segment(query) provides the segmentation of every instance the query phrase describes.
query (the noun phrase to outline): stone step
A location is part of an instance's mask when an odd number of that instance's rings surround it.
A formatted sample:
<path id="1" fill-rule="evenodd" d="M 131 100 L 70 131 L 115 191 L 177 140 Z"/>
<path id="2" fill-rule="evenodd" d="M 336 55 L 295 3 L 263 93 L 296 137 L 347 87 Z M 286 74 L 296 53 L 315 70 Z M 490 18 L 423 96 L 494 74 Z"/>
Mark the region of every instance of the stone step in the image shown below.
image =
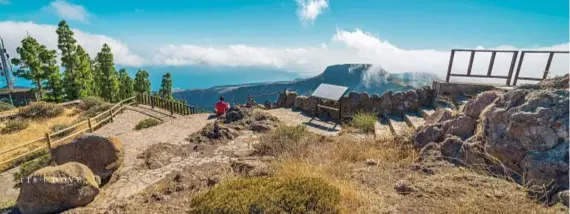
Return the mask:
<path id="1" fill-rule="evenodd" d="M 421 126 L 424 125 L 425 121 L 421 116 L 416 113 L 406 113 L 404 118 L 406 123 L 415 130 L 416 129 Z"/>
<path id="2" fill-rule="evenodd" d="M 383 137 L 387 137 L 392 136 L 392 133 L 389 125 L 387 120 L 380 120 L 375 122 L 375 136 L 377 139 Z"/>
<path id="3" fill-rule="evenodd" d="M 396 136 L 400 136 L 407 132 L 409 128 L 408 124 L 407 124 L 403 118 L 396 116 L 389 116 L 388 119 L 388 123 L 389 125 L 393 135 Z"/>
<path id="4" fill-rule="evenodd" d="M 431 108 L 423 108 L 419 110 L 419 112 L 424 119 L 425 119 L 431 115 L 435 112 L 435 110 Z"/>

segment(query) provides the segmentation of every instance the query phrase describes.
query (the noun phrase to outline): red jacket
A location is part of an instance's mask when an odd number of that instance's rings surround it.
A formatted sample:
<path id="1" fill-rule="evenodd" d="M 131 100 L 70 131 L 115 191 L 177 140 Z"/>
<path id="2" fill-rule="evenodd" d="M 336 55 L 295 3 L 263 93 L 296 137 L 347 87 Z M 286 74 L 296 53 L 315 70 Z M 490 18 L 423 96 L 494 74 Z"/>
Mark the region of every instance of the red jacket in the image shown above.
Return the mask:
<path id="1" fill-rule="evenodd" d="M 229 103 L 221 101 L 219 101 L 219 102 L 215 104 L 215 109 L 217 114 L 224 114 L 230 107 Z"/>

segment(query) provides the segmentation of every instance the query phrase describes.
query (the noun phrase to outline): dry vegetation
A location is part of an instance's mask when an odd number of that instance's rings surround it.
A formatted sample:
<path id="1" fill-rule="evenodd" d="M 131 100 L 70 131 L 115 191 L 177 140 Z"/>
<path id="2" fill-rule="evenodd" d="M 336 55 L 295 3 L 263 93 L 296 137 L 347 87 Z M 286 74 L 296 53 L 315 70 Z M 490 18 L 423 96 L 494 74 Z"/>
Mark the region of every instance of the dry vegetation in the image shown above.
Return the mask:
<path id="1" fill-rule="evenodd" d="M 419 155 L 406 141 L 405 137 L 395 140 L 389 136 L 377 137 L 348 133 L 335 137 L 325 137 L 311 133 L 302 126 L 292 127 L 282 126 L 262 136 L 260 144 L 255 146 L 257 158 L 275 156 L 269 163 L 267 176 L 260 178 L 255 178 L 232 171 L 230 166 L 211 166 L 201 169 L 191 168 L 180 172 L 186 176 L 168 178 L 150 188 L 146 192 L 126 201 L 115 204 L 111 209 L 115 211 L 144 213 L 177 211 L 195 213 L 206 213 L 216 209 L 221 213 L 248 213 L 243 211 L 252 207 L 266 211 L 281 210 L 283 206 L 297 206 L 296 202 L 311 201 L 320 201 L 318 193 L 308 199 L 295 192 L 309 187 L 299 189 L 284 195 L 274 194 L 271 189 L 285 181 L 304 180 L 309 179 L 319 181 L 317 186 L 327 186 L 327 193 L 338 192 L 338 200 L 326 201 L 327 213 L 553 213 L 568 212 L 566 208 L 559 205 L 549 207 L 530 199 L 525 192 L 525 188 L 505 180 L 477 173 L 470 169 L 456 167 L 449 164 L 430 166 L 431 170 L 421 170 L 424 166 L 418 166 L 417 160 Z M 281 201 L 274 207 L 270 204 L 258 202 L 263 197 Z M 311 209 L 301 206 L 299 213 L 310 213 Z M 243 198 L 227 203 L 227 197 Z M 405 191 L 395 188 L 397 184 L 403 184 Z M 265 189 L 268 191 L 252 191 L 252 189 Z"/>
<path id="2" fill-rule="evenodd" d="M 85 120 L 87 116 L 95 115 L 109 108 L 110 104 L 104 102 L 98 98 L 89 97 L 84 99 L 82 103 L 76 107 L 64 107 L 51 103 L 47 103 L 41 102 L 33 104 L 29 106 L 17 109 L 18 115 L 15 119 L 0 122 L 0 130 L 2 130 L 0 136 L 0 152 L 43 138 L 46 133 L 52 133 L 78 123 Z M 4 154 L 0 154 L 0 162 L 19 156 L 35 149 L 46 145 L 46 141 L 39 141 L 29 145 L 9 152 Z M 74 130 L 84 129 L 89 125 L 85 124 Z M 56 136 L 51 140 L 56 140 L 60 137 L 63 137 L 65 133 L 61 135 Z M 10 166 L 0 166 L 0 171 L 4 168 Z"/>

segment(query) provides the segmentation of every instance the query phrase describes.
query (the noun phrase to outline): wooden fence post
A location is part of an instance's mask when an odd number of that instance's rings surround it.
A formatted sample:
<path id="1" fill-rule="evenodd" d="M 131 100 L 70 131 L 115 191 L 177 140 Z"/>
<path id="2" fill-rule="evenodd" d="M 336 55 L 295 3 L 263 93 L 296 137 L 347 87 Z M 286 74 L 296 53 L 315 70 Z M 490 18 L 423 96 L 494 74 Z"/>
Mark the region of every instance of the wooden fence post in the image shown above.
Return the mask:
<path id="1" fill-rule="evenodd" d="M 110 121 L 113 122 L 113 115 L 114 117 L 113 113 L 113 109 L 111 107 L 110 112 Z"/>
<path id="2" fill-rule="evenodd" d="M 153 96 L 150 96 L 151 106 L 154 110 L 155 104 L 155 100 Z"/>
<path id="3" fill-rule="evenodd" d="M 120 106 L 120 113 L 123 113 L 124 112 L 123 103 L 121 103 Z"/>
<path id="4" fill-rule="evenodd" d="M 92 122 L 91 123 L 91 118 L 88 118 L 88 124 L 90 133 L 93 133 Z"/>
<path id="5" fill-rule="evenodd" d="M 50 135 L 49 133 L 45 133 L 46 138 L 47 142 L 48 151 L 51 153 L 52 148 Z"/>
<path id="6" fill-rule="evenodd" d="M 169 107 L 171 115 L 175 114 L 174 113 L 174 106 L 172 101 L 169 101 Z"/>

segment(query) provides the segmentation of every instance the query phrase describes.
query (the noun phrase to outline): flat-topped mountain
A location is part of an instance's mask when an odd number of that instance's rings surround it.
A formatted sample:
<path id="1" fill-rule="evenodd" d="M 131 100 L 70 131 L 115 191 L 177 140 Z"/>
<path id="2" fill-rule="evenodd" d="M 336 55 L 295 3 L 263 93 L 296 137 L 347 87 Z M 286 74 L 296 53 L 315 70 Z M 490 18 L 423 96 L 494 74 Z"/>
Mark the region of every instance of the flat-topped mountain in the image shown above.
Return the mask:
<path id="1" fill-rule="evenodd" d="M 276 93 L 285 90 L 295 91 L 303 95 L 310 95 L 319 84 L 324 83 L 339 85 L 349 87 L 349 91 L 366 92 L 370 94 L 381 94 L 386 90 L 401 91 L 416 88 L 431 84 L 433 80 L 438 79 L 435 75 L 424 73 L 398 73 L 392 74 L 377 66 L 369 64 L 344 64 L 340 65 L 333 65 L 326 68 L 324 72 L 314 77 L 289 81 L 258 83 L 212 87 L 207 89 L 196 89 L 179 91 L 173 93 L 175 98 L 185 100 L 192 105 L 209 107 L 213 105 L 222 94 L 228 102 L 245 103 L 249 95 L 254 96 L 257 102 L 264 102 L 265 100 L 276 101 L 278 96 Z M 258 97 L 255 97 L 255 95 L 272 94 Z"/>

